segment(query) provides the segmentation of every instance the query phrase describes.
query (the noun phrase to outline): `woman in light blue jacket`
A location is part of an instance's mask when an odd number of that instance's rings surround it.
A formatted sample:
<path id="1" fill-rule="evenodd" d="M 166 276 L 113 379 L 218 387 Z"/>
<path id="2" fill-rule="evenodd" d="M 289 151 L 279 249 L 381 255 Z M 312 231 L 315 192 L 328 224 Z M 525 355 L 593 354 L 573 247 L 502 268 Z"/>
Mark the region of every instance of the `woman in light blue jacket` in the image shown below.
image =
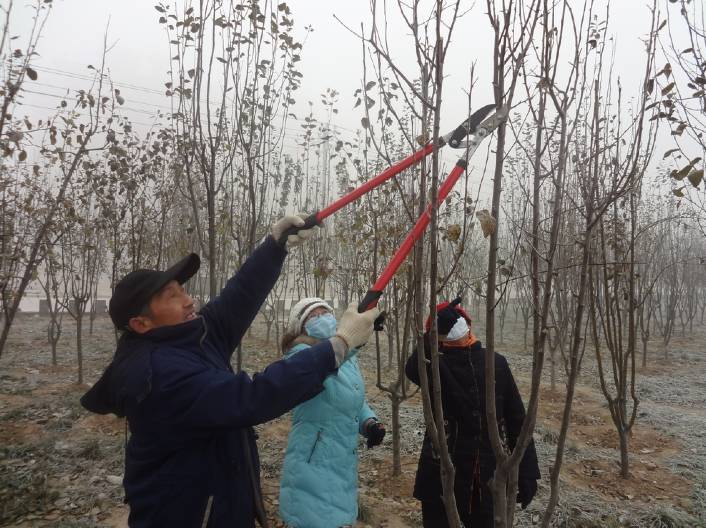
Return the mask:
<path id="1" fill-rule="evenodd" d="M 366 402 L 364 384 L 355 354 L 340 366 L 337 373 L 328 377 L 324 383 L 325 391 L 294 408 L 280 487 L 280 514 L 283 521 L 293 528 L 333 528 L 353 525 L 357 519 L 358 509 L 357 491 L 358 485 L 358 433 L 366 437 L 368 447 L 379 445 L 385 434 L 384 428 Z M 282 350 L 289 356 L 336 334 L 336 320 L 331 307 L 320 298 L 304 298 L 291 308 L 287 331 L 282 341 Z"/>

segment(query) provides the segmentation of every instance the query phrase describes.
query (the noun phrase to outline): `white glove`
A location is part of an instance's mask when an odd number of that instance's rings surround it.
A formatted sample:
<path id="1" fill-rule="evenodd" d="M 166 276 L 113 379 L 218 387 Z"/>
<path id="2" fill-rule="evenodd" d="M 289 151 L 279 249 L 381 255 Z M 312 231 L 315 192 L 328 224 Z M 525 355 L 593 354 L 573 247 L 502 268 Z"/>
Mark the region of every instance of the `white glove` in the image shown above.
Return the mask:
<path id="1" fill-rule="evenodd" d="M 358 313 L 356 302 L 351 302 L 339 321 L 337 329 L 336 336 L 344 340 L 349 349 L 358 348 L 365 344 L 373 333 L 373 323 L 380 313 L 379 309 L 375 307 L 362 313 Z"/>
<path id="2" fill-rule="evenodd" d="M 299 227 L 305 224 L 304 219 L 307 215 L 301 214 L 295 215 L 289 214 L 278 220 L 271 228 L 271 233 L 274 239 L 279 243 L 280 238 L 287 229 L 291 227 Z M 302 243 L 313 235 L 318 226 L 308 229 L 299 231 L 295 234 L 292 234 L 287 237 L 285 244 L 291 247 Z"/>

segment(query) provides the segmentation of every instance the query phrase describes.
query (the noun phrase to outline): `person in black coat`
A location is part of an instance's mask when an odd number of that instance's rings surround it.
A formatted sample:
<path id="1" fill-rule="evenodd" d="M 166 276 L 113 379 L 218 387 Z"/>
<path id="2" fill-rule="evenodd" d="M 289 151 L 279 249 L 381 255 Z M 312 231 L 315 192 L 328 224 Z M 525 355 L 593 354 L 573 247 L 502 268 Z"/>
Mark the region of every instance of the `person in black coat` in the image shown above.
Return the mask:
<path id="1" fill-rule="evenodd" d="M 493 527 L 493 501 L 488 482 L 493 476 L 496 463 L 488 433 L 485 408 L 485 350 L 470 330 L 471 319 L 461 307 L 458 299 L 451 303 L 445 302 L 437 305 L 437 321 L 439 337 L 439 361 L 442 401 L 449 452 L 456 470 L 454 491 L 460 518 L 467 528 Z M 441 528 L 448 525 L 442 497 L 439 456 L 433 448 L 428 430 L 423 441 L 414 488 L 414 497 L 422 502 L 423 527 Z M 495 353 L 496 409 L 502 435 L 509 449 L 513 449 L 525 416 L 524 405 L 507 361 L 502 355 Z M 540 475 L 534 442 L 530 441 L 520 464 L 517 500 L 524 509 L 534 497 Z M 406 362 L 405 374 L 415 384 L 420 385 L 417 349 Z M 427 318 L 425 337 L 425 356 L 430 357 L 429 331 L 432 318 Z M 430 388 L 433 387 L 430 366 L 427 370 Z"/>

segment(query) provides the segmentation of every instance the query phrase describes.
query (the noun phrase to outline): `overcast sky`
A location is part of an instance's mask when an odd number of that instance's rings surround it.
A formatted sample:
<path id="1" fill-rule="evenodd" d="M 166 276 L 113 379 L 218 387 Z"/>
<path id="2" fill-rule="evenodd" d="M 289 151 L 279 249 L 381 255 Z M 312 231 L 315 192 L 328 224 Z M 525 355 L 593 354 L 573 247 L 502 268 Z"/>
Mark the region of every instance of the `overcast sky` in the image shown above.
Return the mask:
<path id="1" fill-rule="evenodd" d="M 106 27 L 111 48 L 107 61 L 111 76 L 125 98 L 124 111 L 134 122 L 149 126 L 157 109 L 168 109 L 168 100 L 164 93 L 170 61 L 167 39 L 152 0 L 54 0 L 51 13 L 38 48 L 39 56 L 33 63 L 39 74 L 39 80 L 27 83 L 23 112 L 35 118 L 49 115 L 67 91 L 85 88 L 91 73 L 86 66 L 100 64 Z M 302 87 L 296 96 L 298 103 L 294 113 L 302 117 L 308 109 L 307 100 L 319 104 L 319 94 L 331 87 L 341 93 L 335 122 L 341 129 L 341 135 L 351 137 L 360 126 L 362 107 L 354 108 L 355 99 L 353 93 L 362 81 L 362 51 L 360 41 L 334 19 L 334 14 L 349 27 L 357 29 L 362 22 L 368 32 L 371 24 L 369 2 L 365 0 L 288 0 L 300 39 L 305 37 L 304 27 L 310 25 L 315 30 L 307 36 L 300 65 L 303 76 Z M 454 127 L 468 112 L 465 91 L 468 87 L 470 65 L 475 62 L 478 83 L 474 95 L 474 107 L 491 102 L 492 58 L 492 35 L 485 9 L 485 1 L 465 2 L 463 7 L 469 10 L 457 24 L 445 66 L 446 77 L 442 110 L 442 133 Z M 611 8 L 611 19 L 608 36 L 616 39 L 616 69 L 628 93 L 637 93 L 644 66 L 644 45 L 642 41 L 649 27 L 649 14 L 645 0 L 613 0 Z M 394 0 L 389 0 L 391 55 L 413 78 L 417 71 L 413 61 L 413 42 L 407 30 L 403 28 Z M 30 0 L 15 0 L 15 10 L 10 24 L 11 34 L 21 36 L 12 44 L 19 47 L 30 29 L 32 10 L 25 6 Z M 290 123 L 285 143 L 295 149 L 296 123 Z M 471 174 L 470 186 L 477 181 L 480 171 Z M 585 0 L 576 0 L 577 11 Z M 5 6 L 8 0 L 0 0 Z"/>
<path id="2" fill-rule="evenodd" d="M 100 63 L 106 27 L 111 48 L 106 59 L 111 76 L 127 103 L 120 109 L 143 131 L 153 124 L 156 110 L 169 111 L 169 99 L 164 95 L 170 62 L 168 40 L 152 0 L 55 0 L 38 48 L 39 56 L 33 64 L 39 73 L 39 80 L 26 83 L 25 108 L 16 113 L 36 119 L 48 116 L 69 90 L 85 89 L 91 72 L 86 66 Z M 368 0 L 289 0 L 299 40 L 306 38 L 299 67 L 303 74 L 302 87 L 295 95 L 297 103 L 292 111 L 301 118 L 309 112 L 308 100 L 314 102 L 315 117 L 324 118 L 319 95 L 330 87 L 340 93 L 335 124 L 341 139 L 353 139 L 364 114 L 361 106 L 356 109 L 353 93 L 363 83 L 362 48 L 360 40 L 335 19 L 334 15 L 350 28 L 371 27 L 370 6 Z M 466 13 L 456 24 L 445 65 L 445 80 L 441 119 L 441 134 L 452 130 L 468 113 L 466 93 L 468 88 L 470 67 L 475 61 L 476 83 L 473 108 L 492 102 L 492 36 L 484 0 L 464 0 L 461 11 Z M 615 71 L 620 78 L 627 99 L 638 93 L 644 71 L 645 50 L 644 41 L 651 20 L 647 0 L 613 0 L 610 5 L 610 22 L 606 37 L 615 41 Z M 411 78 L 418 76 L 412 37 L 404 26 L 395 0 L 387 0 L 391 56 Z M 487 148 L 483 145 L 468 169 L 470 189 L 478 187 L 481 199 L 486 198 L 492 187 L 480 178 L 492 171 L 492 163 L 485 164 Z M 30 0 L 16 0 L 10 34 L 19 36 L 18 43 L 29 33 L 32 11 L 28 6 Z M 285 149 L 296 153 L 300 124 L 289 120 L 284 139 Z M 673 147 L 667 127 L 660 134 L 658 153 Z M 442 152 L 445 171 L 457 160 L 457 152 L 447 149 Z M 606 0 L 596 0 L 595 12 L 603 19 Z M 574 0 L 575 12 L 580 15 L 584 0 Z M 660 163 L 661 155 L 653 158 L 653 167 Z M 314 27 L 307 36 L 306 26 Z"/>
<path id="3" fill-rule="evenodd" d="M 85 87 L 85 81 L 75 77 L 89 74 L 87 64 L 97 64 L 100 60 L 104 32 L 108 26 L 108 40 L 113 46 L 107 59 L 112 78 L 121 86 L 134 121 L 151 123 L 150 116 L 159 105 L 167 106 L 164 84 L 169 66 L 169 54 L 166 35 L 157 21 L 159 15 L 150 0 L 54 0 L 54 6 L 39 46 L 39 56 L 35 63 L 39 72 L 39 81 L 28 86 L 34 93 L 27 94 L 26 103 L 38 106 L 54 107 L 65 90 Z M 318 95 L 328 87 L 340 91 L 338 125 L 351 129 L 359 125 L 362 114 L 360 107 L 354 110 L 353 91 L 360 86 L 362 75 L 361 42 L 334 19 L 334 14 L 352 28 L 370 27 L 370 8 L 366 0 L 289 0 L 290 5 L 300 37 L 304 37 L 304 26 L 310 25 L 315 29 L 306 39 L 300 68 L 304 74 L 302 88 L 298 95 L 298 115 L 304 113 L 308 99 L 318 104 Z M 457 24 L 445 67 L 446 78 L 441 131 L 455 126 L 459 116 L 467 112 L 464 90 L 468 86 L 470 64 L 475 60 L 478 82 L 475 101 L 479 105 L 492 102 L 490 94 L 492 46 L 490 29 L 483 0 L 463 5 L 472 8 Z M 609 35 L 618 39 L 616 65 L 625 87 L 640 80 L 644 60 L 644 47 L 639 39 L 645 35 L 650 20 L 644 0 L 620 0 L 612 2 Z M 408 64 L 410 73 L 415 74 L 410 61 L 413 48 L 410 35 L 401 26 L 395 2 L 389 2 L 392 50 L 395 59 Z M 31 10 L 20 0 L 16 5 L 11 25 L 13 35 L 26 35 L 31 19 Z"/>

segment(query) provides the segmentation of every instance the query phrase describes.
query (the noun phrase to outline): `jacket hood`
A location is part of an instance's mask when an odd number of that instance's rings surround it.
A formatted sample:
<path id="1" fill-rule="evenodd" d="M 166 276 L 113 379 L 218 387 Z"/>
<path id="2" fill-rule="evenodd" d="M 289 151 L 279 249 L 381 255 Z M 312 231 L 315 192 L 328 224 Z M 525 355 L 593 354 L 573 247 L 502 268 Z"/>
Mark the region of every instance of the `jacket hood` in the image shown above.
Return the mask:
<path id="1" fill-rule="evenodd" d="M 81 405 L 89 411 L 100 414 L 113 413 L 120 417 L 125 416 L 149 395 L 152 385 L 151 353 L 156 347 L 165 342 L 172 344 L 189 344 L 192 340 L 196 345 L 204 333 L 205 327 L 204 320 L 200 317 L 195 320 L 172 326 L 158 328 L 142 335 L 127 332 L 123 333 L 119 339 L 114 357 L 99 379 L 80 399 Z"/>

